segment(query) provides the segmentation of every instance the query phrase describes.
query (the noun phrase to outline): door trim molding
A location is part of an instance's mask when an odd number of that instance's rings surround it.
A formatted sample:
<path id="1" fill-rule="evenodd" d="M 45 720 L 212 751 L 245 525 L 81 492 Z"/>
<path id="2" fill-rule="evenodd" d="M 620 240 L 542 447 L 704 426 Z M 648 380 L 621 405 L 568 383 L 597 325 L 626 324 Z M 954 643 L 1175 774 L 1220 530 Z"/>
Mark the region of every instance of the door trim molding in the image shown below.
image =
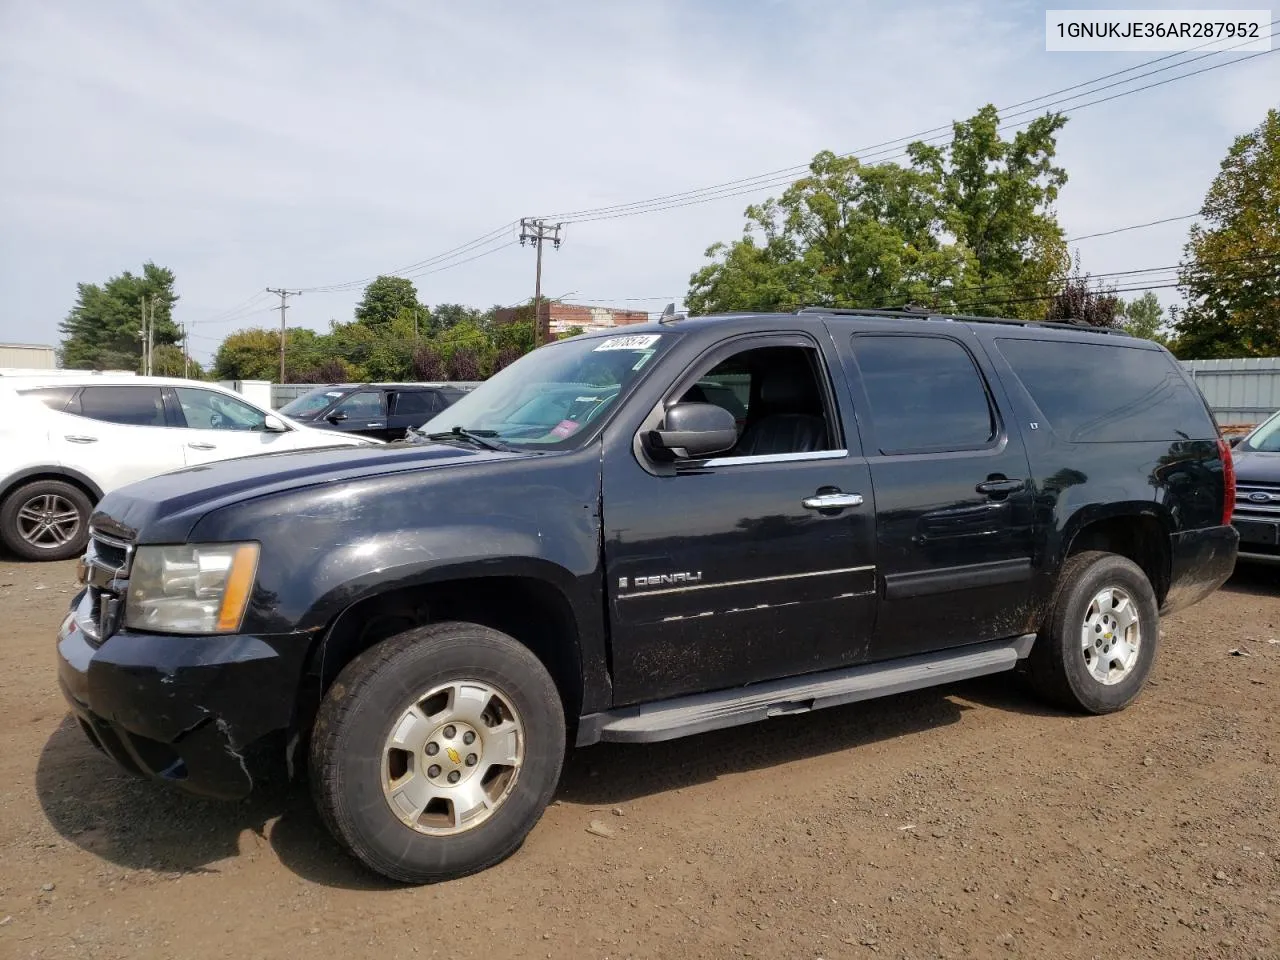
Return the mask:
<path id="1" fill-rule="evenodd" d="M 683 586 L 650 590 L 642 589 L 636 592 L 618 593 L 618 599 L 641 597 L 647 597 L 712 589 L 753 585 L 765 583 L 873 571 L 877 568 L 873 564 L 852 567 L 799 573 L 712 583 L 702 583 Z"/>
<path id="2" fill-rule="evenodd" d="M 915 571 L 884 575 L 884 596 L 886 600 L 898 600 L 949 592 L 1015 583 L 1031 579 L 1033 572 L 1031 557 L 1025 557 L 931 570 Z"/>

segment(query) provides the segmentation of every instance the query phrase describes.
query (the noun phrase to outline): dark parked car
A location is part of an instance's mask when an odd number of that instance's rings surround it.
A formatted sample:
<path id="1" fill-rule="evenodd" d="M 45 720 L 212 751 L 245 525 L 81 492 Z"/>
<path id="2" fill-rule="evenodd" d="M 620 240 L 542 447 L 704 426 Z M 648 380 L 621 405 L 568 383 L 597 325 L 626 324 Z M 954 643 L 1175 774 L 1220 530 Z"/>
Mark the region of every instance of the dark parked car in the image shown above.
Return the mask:
<path id="1" fill-rule="evenodd" d="M 308 768 L 314 799 L 334 836 L 371 869 L 410 883 L 453 877 L 497 863 L 517 848 L 554 793 L 567 743 L 660 740 L 1015 669 L 1050 701 L 1096 715 L 1122 709 L 1140 695 L 1160 642 L 1160 614 L 1202 600 L 1231 574 L 1237 553 L 1231 456 L 1200 393 L 1166 350 L 1149 341 L 1057 324 L 812 309 L 793 314 L 684 319 L 556 342 L 532 352 L 435 417 L 412 442 L 379 448 L 301 452 L 222 463 L 152 479 L 108 494 L 95 515 L 84 580 L 58 635 L 60 685 L 87 736 L 126 769 L 206 796 L 240 798 L 271 772 Z"/>
<path id="2" fill-rule="evenodd" d="M 1249 562 L 1280 564 L 1280 413 L 1276 413 L 1257 427 L 1234 446 L 1237 481 L 1235 516 L 1233 522 L 1240 534 L 1240 558 Z"/>
<path id="3" fill-rule="evenodd" d="M 450 383 L 433 384 L 419 383 L 393 384 L 387 383 L 326 384 L 296 398 L 281 408 L 280 412 L 298 422 L 312 427 L 362 435 L 389 441 L 403 439 L 408 428 L 417 428 L 466 394 L 474 385 Z"/>

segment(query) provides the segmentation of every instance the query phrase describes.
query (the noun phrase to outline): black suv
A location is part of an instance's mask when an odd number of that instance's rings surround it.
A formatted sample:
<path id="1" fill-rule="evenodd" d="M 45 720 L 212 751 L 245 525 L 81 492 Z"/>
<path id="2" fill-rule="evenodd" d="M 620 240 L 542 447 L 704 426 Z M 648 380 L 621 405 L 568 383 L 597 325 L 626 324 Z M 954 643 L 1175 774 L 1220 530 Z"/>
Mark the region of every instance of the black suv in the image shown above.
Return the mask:
<path id="1" fill-rule="evenodd" d="M 1160 614 L 1201 600 L 1229 577 L 1236 561 L 1231 456 L 1201 395 L 1163 347 L 1119 334 L 974 318 L 807 309 L 795 314 L 695 318 L 564 340 L 534 351 L 447 409 L 406 444 L 284 453 L 176 472 L 109 493 L 94 516 L 84 582 L 58 634 L 60 683 L 87 736 L 126 769 L 202 794 L 237 799 L 273 771 L 307 766 L 315 801 L 338 840 L 372 869 L 410 883 L 451 877 L 492 865 L 515 850 L 553 796 L 567 743 L 660 740 L 998 672 L 1020 670 L 1051 701 L 1098 715 L 1123 708 L 1139 695 L 1158 649 Z"/>
<path id="2" fill-rule="evenodd" d="M 472 388 L 474 384 L 440 383 L 362 383 L 325 385 L 301 395 L 280 408 L 280 413 L 308 426 L 362 435 L 388 441 L 403 439 L 408 429 L 418 427 L 448 407 Z"/>

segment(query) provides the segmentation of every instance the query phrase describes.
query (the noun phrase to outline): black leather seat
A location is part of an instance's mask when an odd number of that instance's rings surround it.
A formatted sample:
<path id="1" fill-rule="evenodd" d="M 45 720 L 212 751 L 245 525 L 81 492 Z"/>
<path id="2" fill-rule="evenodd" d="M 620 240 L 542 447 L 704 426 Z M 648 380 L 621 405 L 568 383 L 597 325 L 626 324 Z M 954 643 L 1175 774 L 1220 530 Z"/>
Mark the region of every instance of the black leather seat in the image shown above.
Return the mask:
<path id="1" fill-rule="evenodd" d="M 766 412 L 758 419 L 753 418 L 747 425 L 734 451 L 735 456 L 762 456 L 827 450 L 828 436 L 821 400 L 817 393 L 812 374 L 807 368 L 797 366 L 769 371 L 762 381 L 757 402 Z"/>

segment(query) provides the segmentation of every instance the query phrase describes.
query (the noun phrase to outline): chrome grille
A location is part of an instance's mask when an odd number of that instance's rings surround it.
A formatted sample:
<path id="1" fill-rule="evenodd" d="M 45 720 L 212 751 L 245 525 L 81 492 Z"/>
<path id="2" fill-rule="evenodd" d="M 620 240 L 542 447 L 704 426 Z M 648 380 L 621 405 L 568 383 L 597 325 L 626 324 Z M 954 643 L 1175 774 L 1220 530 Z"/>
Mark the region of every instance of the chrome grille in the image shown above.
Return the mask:
<path id="1" fill-rule="evenodd" d="M 77 614 L 77 623 L 90 641 L 99 644 L 116 632 L 121 625 L 134 549 L 134 545 L 131 541 L 105 534 L 91 526 L 89 543 L 83 562 L 86 591 Z"/>
<path id="2" fill-rule="evenodd" d="M 1252 481 L 1238 481 L 1236 490 L 1235 513 L 1244 516 L 1280 520 L 1280 483 Z"/>

